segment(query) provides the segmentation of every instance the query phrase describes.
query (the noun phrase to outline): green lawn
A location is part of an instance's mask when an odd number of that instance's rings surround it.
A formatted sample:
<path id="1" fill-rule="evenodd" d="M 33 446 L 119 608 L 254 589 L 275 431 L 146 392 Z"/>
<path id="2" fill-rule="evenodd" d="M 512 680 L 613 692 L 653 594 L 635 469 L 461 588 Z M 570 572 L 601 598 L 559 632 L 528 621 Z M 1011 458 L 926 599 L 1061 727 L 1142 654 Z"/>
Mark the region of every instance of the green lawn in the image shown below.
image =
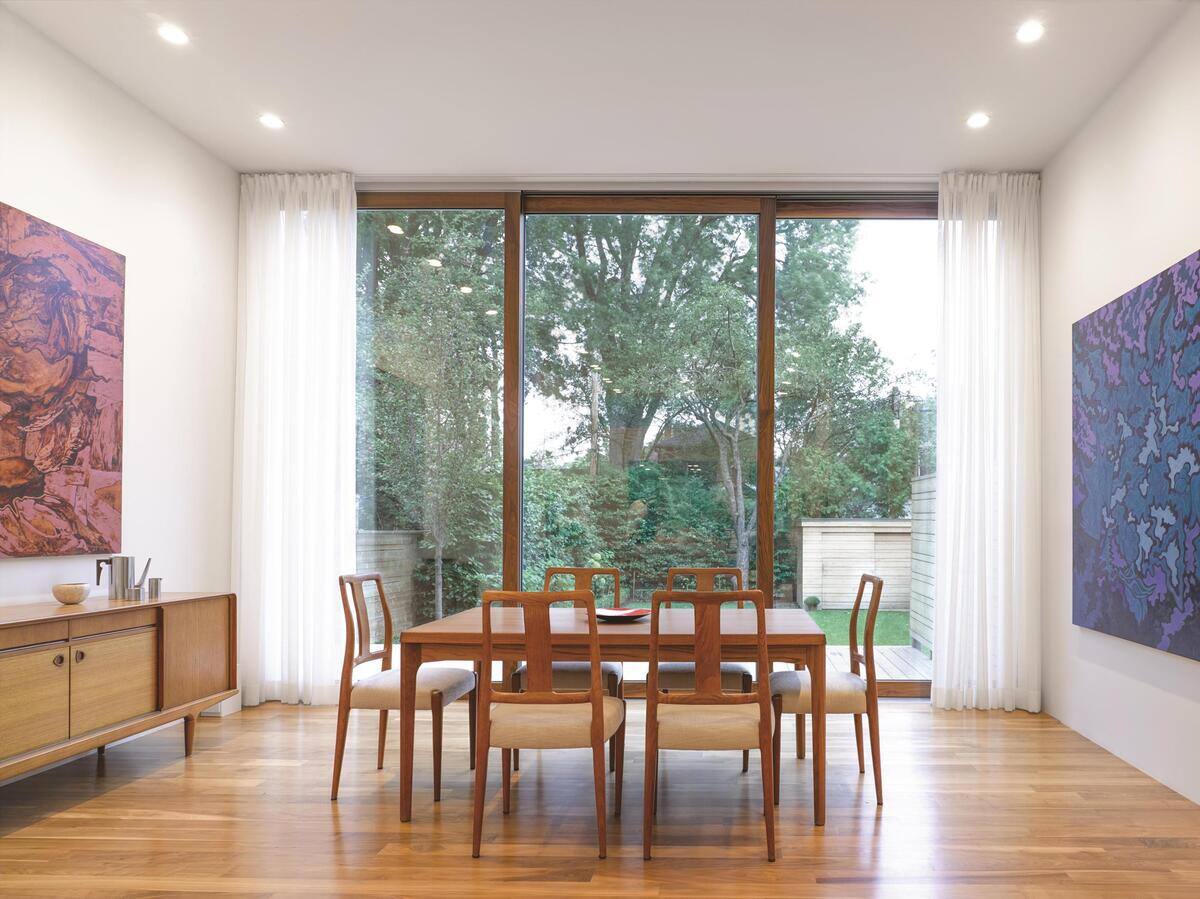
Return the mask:
<path id="1" fill-rule="evenodd" d="M 909 613 L 902 611 L 879 611 L 877 618 L 875 632 L 875 645 L 910 645 Z M 826 632 L 828 645 L 848 645 L 850 610 L 820 610 L 810 613 L 819 626 Z M 866 616 L 864 612 L 860 614 L 858 623 L 860 648 L 862 644 L 862 634 Z"/>

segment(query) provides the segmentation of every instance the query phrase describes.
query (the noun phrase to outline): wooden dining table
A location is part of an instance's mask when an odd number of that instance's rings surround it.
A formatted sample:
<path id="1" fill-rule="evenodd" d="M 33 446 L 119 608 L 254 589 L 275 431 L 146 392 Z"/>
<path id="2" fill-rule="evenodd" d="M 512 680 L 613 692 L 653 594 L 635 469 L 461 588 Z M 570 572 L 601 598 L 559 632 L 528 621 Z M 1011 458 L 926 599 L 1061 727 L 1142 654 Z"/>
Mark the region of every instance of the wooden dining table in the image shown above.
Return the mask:
<path id="1" fill-rule="evenodd" d="M 418 669 L 422 663 L 446 660 L 482 661 L 482 609 L 475 608 L 407 629 L 401 635 L 401 822 L 411 821 L 416 687 Z M 767 609 L 766 614 L 767 644 L 770 661 L 805 665 L 811 674 L 812 700 L 813 812 L 815 825 L 825 824 L 825 634 L 806 611 L 799 609 Z M 599 622 L 600 656 L 606 661 L 647 662 L 649 656 L 650 616 L 639 620 L 616 623 Z M 553 608 L 551 612 L 552 657 L 556 660 L 586 660 L 588 656 L 588 629 L 585 609 Z M 689 661 L 694 659 L 694 614 L 690 607 L 660 609 L 659 656 L 661 661 Z M 721 610 L 721 659 L 752 662 L 756 657 L 756 610 L 750 608 Z M 525 658 L 523 612 L 521 608 L 494 608 L 492 620 L 494 658 L 514 662 Z"/>

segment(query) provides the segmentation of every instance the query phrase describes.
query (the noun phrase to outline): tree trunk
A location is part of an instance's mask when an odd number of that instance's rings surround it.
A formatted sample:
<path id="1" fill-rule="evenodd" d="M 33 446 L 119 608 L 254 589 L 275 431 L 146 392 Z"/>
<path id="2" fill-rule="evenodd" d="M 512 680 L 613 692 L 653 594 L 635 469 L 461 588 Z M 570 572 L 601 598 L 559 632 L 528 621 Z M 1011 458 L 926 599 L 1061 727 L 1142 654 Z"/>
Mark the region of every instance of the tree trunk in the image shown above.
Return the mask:
<path id="1" fill-rule="evenodd" d="M 591 389 L 591 415 L 590 419 L 591 439 L 590 474 L 593 482 L 597 479 L 598 473 L 599 445 L 599 403 L 601 384 L 600 373 L 594 370 L 590 373 Z"/>
<path id="2" fill-rule="evenodd" d="M 440 619 L 444 616 L 443 597 L 443 560 L 444 546 L 442 542 L 435 540 L 435 579 L 434 602 L 434 619 Z"/>

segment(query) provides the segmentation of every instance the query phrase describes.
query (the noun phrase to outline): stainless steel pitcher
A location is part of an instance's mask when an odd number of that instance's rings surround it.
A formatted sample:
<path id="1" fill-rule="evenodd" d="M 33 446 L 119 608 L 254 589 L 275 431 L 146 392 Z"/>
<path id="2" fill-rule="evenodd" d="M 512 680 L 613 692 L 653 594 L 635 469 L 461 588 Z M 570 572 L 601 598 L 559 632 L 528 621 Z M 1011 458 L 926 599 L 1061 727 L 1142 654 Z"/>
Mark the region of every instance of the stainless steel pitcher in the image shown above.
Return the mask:
<path id="1" fill-rule="evenodd" d="M 102 566 L 108 565 L 110 578 L 108 593 L 108 599 L 128 599 L 132 597 L 131 589 L 134 585 L 135 577 L 135 560 L 133 556 L 116 555 L 110 558 L 96 560 L 96 582 L 98 586 L 101 582 Z"/>

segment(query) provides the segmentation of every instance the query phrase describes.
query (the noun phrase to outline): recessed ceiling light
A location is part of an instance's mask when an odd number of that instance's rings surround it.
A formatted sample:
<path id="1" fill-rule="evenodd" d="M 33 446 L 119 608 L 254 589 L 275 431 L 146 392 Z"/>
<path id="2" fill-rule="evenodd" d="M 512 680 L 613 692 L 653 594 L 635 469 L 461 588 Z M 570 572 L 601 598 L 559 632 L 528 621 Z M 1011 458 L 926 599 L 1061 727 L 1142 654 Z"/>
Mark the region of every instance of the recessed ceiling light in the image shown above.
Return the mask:
<path id="1" fill-rule="evenodd" d="M 272 130 L 278 130 L 284 128 L 285 122 L 277 115 L 270 112 L 265 112 L 259 116 L 258 120 L 261 125 Z"/>
<path id="2" fill-rule="evenodd" d="M 488 309 L 485 314 L 489 316 L 494 316 L 498 314 L 498 310 L 494 309 Z"/>
<path id="3" fill-rule="evenodd" d="M 387 226 L 387 230 L 391 233 L 397 235 L 403 235 L 404 232 L 401 226 L 393 224 Z"/>
<path id="4" fill-rule="evenodd" d="M 1019 27 L 1016 33 L 1016 39 L 1020 42 L 1026 44 L 1034 43 L 1041 39 L 1045 33 L 1045 26 L 1040 20 L 1031 19 L 1022 23 Z"/>
<path id="5" fill-rule="evenodd" d="M 473 292 L 473 288 L 469 286 L 461 286 L 459 289 L 461 293 L 465 294 L 469 294 Z"/>
<path id="6" fill-rule="evenodd" d="M 158 26 L 157 34 L 165 41 L 174 45 L 180 46 L 187 45 L 190 41 L 189 35 L 179 26 L 168 22 L 164 22 Z"/>
<path id="7" fill-rule="evenodd" d="M 966 121 L 967 126 L 973 129 L 981 129 L 987 126 L 990 122 L 990 115 L 985 112 L 979 111 L 970 115 Z"/>
<path id="8" fill-rule="evenodd" d="M 443 264 L 441 260 L 434 258 L 430 258 L 432 259 L 427 259 L 427 264 L 435 268 L 440 268 Z"/>

